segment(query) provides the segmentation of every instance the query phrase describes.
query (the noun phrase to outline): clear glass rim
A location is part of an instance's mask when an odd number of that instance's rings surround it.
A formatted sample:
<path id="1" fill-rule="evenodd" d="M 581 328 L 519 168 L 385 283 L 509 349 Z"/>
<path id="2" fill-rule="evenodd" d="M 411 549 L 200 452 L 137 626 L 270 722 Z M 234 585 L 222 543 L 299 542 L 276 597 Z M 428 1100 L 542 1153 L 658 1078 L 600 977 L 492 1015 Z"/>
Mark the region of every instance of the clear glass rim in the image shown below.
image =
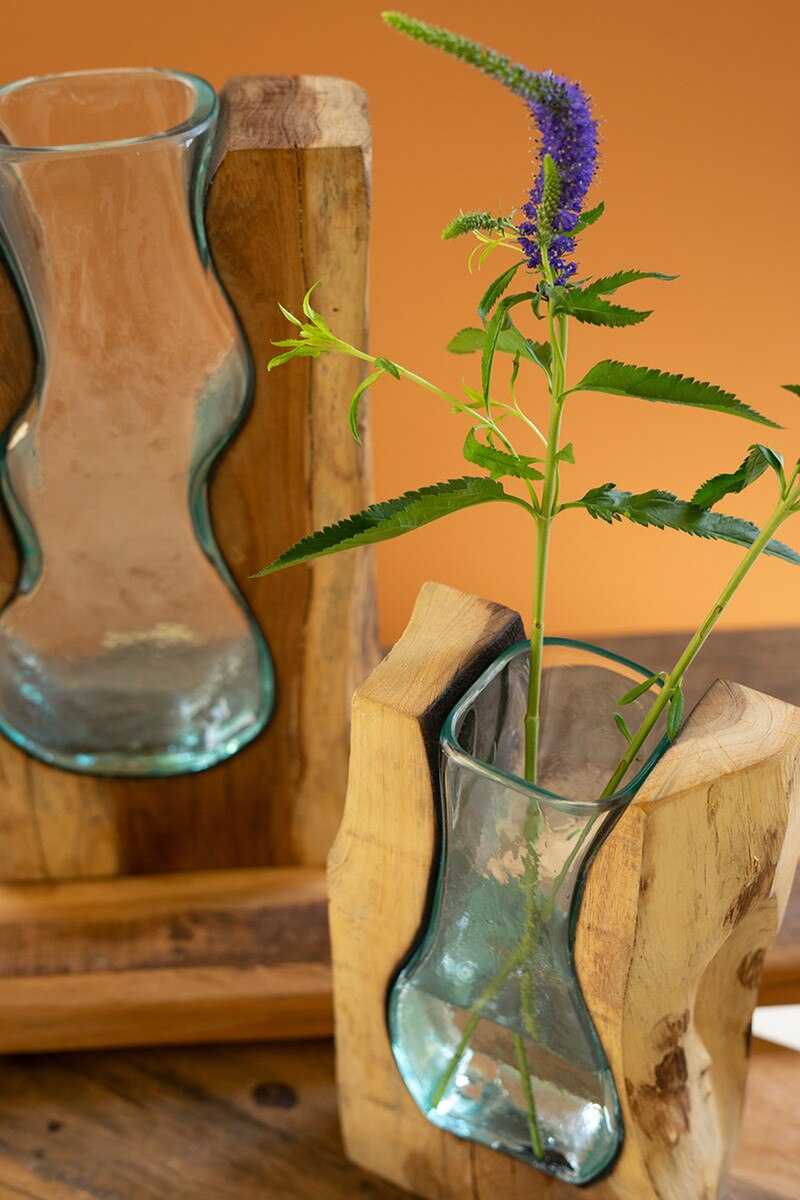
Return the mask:
<path id="1" fill-rule="evenodd" d="M 82 143 L 57 144 L 41 146 L 25 146 L 0 142 L 0 160 L 4 157 L 43 156 L 118 149 L 167 140 L 185 140 L 196 137 L 210 126 L 216 117 L 219 101 L 213 86 L 200 76 L 178 70 L 150 67 L 121 67 L 61 72 L 27 77 L 0 87 L 0 99 L 12 93 L 35 85 L 63 80 L 104 76 L 158 76 L 171 78 L 188 86 L 194 94 L 194 108 L 190 115 L 182 122 L 172 127 L 139 137 Z"/>
<path id="2" fill-rule="evenodd" d="M 453 708 L 444 723 L 440 737 L 441 751 L 453 761 L 477 774 L 545 802 L 551 807 L 576 815 L 596 814 L 616 809 L 628 803 L 670 743 L 664 733 L 638 772 L 621 789 L 605 800 L 579 801 L 562 796 L 484 762 L 467 753 L 459 743 L 455 733 L 455 726 L 478 695 L 505 666 L 513 658 L 530 650 L 530 641 L 526 640 L 513 646 L 501 654 L 480 676 Z M 569 638 L 545 637 L 544 646 L 560 646 L 583 651 L 623 666 L 641 675 L 643 681 L 654 673 L 631 660 L 598 646 Z M 660 688 L 664 684 L 659 681 L 652 686 Z"/>

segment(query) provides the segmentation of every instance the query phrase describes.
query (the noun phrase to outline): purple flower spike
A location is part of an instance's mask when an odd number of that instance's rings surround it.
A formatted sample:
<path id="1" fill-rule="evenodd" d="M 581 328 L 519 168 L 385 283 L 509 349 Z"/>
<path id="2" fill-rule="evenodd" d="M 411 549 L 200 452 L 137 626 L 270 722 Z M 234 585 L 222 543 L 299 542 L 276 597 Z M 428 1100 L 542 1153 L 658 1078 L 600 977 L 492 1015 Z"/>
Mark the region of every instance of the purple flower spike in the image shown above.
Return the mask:
<path id="1" fill-rule="evenodd" d="M 549 71 L 535 72 L 486 47 L 443 29 L 394 12 L 383 14 L 385 22 L 410 37 L 435 47 L 476 68 L 525 100 L 527 106 L 538 128 L 541 140 L 541 163 L 538 176 L 522 209 L 527 220 L 519 226 L 519 240 L 531 269 L 542 270 L 541 240 L 546 242 L 548 261 L 556 283 L 563 284 L 577 271 L 576 263 L 564 261 L 564 256 L 575 251 L 575 239 L 569 235 L 575 230 L 586 194 L 596 172 L 598 155 L 597 123 L 591 112 L 589 98 L 579 85 Z M 548 223 L 547 231 L 540 229 L 539 210 L 544 188 L 544 158 L 549 155 L 557 169 L 560 186 L 558 210 Z"/>
<path id="2" fill-rule="evenodd" d="M 575 250 L 575 239 L 568 235 L 574 230 L 597 166 L 598 150 L 597 122 L 592 115 L 588 98 L 580 86 L 550 72 L 537 75 L 537 94 L 527 98 L 527 106 L 539 130 L 541 141 L 541 160 L 548 154 L 557 168 L 560 185 L 559 209 L 551 225 L 558 233 L 550 238 L 547 246 L 548 260 L 557 284 L 563 284 L 577 269 L 575 262 L 566 263 L 563 257 Z M 519 240 L 531 268 L 542 269 L 541 247 L 535 239 L 539 236 L 538 213 L 543 194 L 544 170 L 542 164 L 523 211 L 527 219 Z"/>

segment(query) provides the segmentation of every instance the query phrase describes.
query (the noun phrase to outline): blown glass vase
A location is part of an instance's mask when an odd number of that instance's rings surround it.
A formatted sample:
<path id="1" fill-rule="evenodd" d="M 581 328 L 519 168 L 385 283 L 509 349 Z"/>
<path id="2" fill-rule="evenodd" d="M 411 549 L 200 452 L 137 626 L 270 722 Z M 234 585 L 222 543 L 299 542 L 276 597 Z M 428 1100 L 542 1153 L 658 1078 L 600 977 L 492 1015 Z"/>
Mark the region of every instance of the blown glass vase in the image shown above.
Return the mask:
<path id="1" fill-rule="evenodd" d="M 596 850 L 667 744 L 659 729 L 654 731 L 617 794 L 599 800 L 627 745 L 612 717 L 621 696 L 652 674 L 632 663 L 582 643 L 547 639 L 544 661 L 538 782 L 535 786 L 523 779 L 529 645 L 523 644 L 503 654 L 467 693 L 448 718 L 442 734 L 442 846 L 438 882 L 424 933 L 390 989 L 388 1017 L 394 1057 L 416 1104 L 432 1122 L 456 1134 L 493 1147 L 574 1184 L 586 1184 L 608 1170 L 621 1147 L 623 1134 L 614 1080 L 581 992 L 574 961 L 574 939 L 585 872 Z M 653 699 L 649 692 L 624 710 L 634 729 Z"/>
<path id="2" fill-rule="evenodd" d="M 251 363 L 240 329 L 211 266 L 203 225 L 203 202 L 219 104 L 211 86 L 195 76 L 159 70 L 120 70 L 69 74 L 25 80 L 0 89 L 0 239 L 26 308 L 37 350 L 38 370 L 30 399 L 5 431 L 2 443 L 2 492 L 22 549 L 22 567 L 16 592 L 0 616 L 0 729 L 24 749 L 60 767 L 101 774 L 164 775 L 202 769 L 230 755 L 260 732 L 274 701 L 272 665 L 266 645 L 232 580 L 213 537 L 207 502 L 208 471 L 246 413 L 251 385 Z"/>

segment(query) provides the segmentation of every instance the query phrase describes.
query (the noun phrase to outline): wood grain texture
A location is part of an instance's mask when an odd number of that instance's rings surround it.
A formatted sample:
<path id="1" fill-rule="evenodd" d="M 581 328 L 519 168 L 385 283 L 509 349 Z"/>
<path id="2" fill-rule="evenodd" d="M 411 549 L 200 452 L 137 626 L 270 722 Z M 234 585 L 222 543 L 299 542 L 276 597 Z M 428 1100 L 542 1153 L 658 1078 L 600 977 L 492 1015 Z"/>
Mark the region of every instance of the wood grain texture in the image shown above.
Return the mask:
<path id="1" fill-rule="evenodd" d="M 360 1170 L 344 1159 L 336 1115 L 332 1045 L 326 1041 L 299 1045 L 269 1044 L 8 1057 L 0 1062 L 0 1200 L 235 1200 L 401 1200 L 407 1193 Z M 796 1200 L 800 1192 L 800 1129 L 793 1117 L 800 1085 L 800 1054 L 758 1042 L 754 1043 L 742 1144 L 722 1200 Z M 509 1193 L 498 1186 L 493 1200 L 507 1200 Z M 466 1190 L 461 1200 L 473 1200 Z"/>
<path id="2" fill-rule="evenodd" d="M 325 881 L 320 869 L 270 868 L 52 884 L 7 885 L 0 888 L 0 1052 L 299 1036 L 318 1037 L 332 1031 L 332 1011 Z"/>
<path id="3" fill-rule="evenodd" d="M 614 829 L 589 874 L 576 940 L 576 962 L 583 989 L 616 1078 L 627 1132 L 622 1154 L 608 1178 L 582 1191 L 593 1200 L 717 1200 L 736 1136 L 746 1065 L 747 1035 L 766 949 L 774 938 L 789 895 L 800 841 L 800 710 L 734 685 L 719 683 L 712 689 Z M 424 919 L 435 846 L 436 774 L 430 759 L 441 722 L 438 698 L 463 692 L 475 621 L 481 623 L 487 603 L 435 585 L 426 585 L 404 637 L 357 693 L 354 703 L 350 783 L 343 825 L 331 854 L 329 870 L 340 1107 L 345 1143 L 352 1161 L 430 1200 L 567 1199 L 575 1191 L 534 1169 L 439 1130 L 423 1118 L 404 1087 L 391 1055 L 385 1020 L 386 989 Z M 513 627 L 515 614 L 494 609 L 493 618 Z"/>
<path id="4" fill-rule="evenodd" d="M 366 277 L 369 206 L 369 125 L 364 92 L 343 80 L 307 77 L 234 79 L 222 90 L 225 144 L 207 201 L 207 234 L 217 270 L 247 334 L 255 368 L 255 400 L 246 424 L 218 465 L 211 487 L 211 509 L 219 544 L 269 643 L 275 661 L 278 699 L 272 722 L 262 736 L 228 762 L 198 775 L 161 780 L 105 780 L 56 772 L 0 741 L 0 880 L 49 880 L 150 872 L 293 864 L 322 865 L 338 824 L 346 786 L 349 695 L 377 658 L 371 553 L 367 550 L 257 581 L 248 577 L 304 533 L 370 502 L 369 454 L 350 437 L 343 411 L 359 376 L 358 363 L 298 361 L 267 377 L 272 340 L 286 335 L 277 300 L 297 308 L 308 285 L 322 278 L 341 335 L 362 343 L 366 329 Z M 7 274 L 0 269 L 0 421 L 4 426 L 26 399 L 34 357 L 19 301 Z M 11 594 L 17 574 L 17 555 L 7 526 L 0 521 L 0 602 Z M 314 454 L 324 438 L 325 454 Z"/>

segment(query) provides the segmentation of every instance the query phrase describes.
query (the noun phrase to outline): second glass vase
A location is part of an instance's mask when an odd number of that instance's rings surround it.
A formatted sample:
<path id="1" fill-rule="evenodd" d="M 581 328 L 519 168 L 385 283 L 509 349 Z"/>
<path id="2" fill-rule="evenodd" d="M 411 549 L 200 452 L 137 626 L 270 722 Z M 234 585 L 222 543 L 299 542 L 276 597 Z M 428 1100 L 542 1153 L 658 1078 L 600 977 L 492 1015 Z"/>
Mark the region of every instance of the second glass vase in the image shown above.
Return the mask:
<path id="1" fill-rule="evenodd" d="M 205 81 L 179 72 L 129 69 L 81 72 L 21 81 L 0 89 L 0 235 L 30 319 L 39 357 L 32 396 L 3 435 L 2 491 L 22 549 L 23 565 L 16 593 L 0 615 L 0 727 L 13 741 L 44 760 L 72 770 L 103 774 L 162 775 L 199 770 L 231 755 L 263 729 L 273 704 L 273 673 L 267 645 L 230 576 L 213 536 L 207 503 L 208 472 L 246 413 L 251 385 L 251 361 L 237 322 L 213 271 L 203 227 L 203 201 L 218 112 L 217 96 Z"/>

